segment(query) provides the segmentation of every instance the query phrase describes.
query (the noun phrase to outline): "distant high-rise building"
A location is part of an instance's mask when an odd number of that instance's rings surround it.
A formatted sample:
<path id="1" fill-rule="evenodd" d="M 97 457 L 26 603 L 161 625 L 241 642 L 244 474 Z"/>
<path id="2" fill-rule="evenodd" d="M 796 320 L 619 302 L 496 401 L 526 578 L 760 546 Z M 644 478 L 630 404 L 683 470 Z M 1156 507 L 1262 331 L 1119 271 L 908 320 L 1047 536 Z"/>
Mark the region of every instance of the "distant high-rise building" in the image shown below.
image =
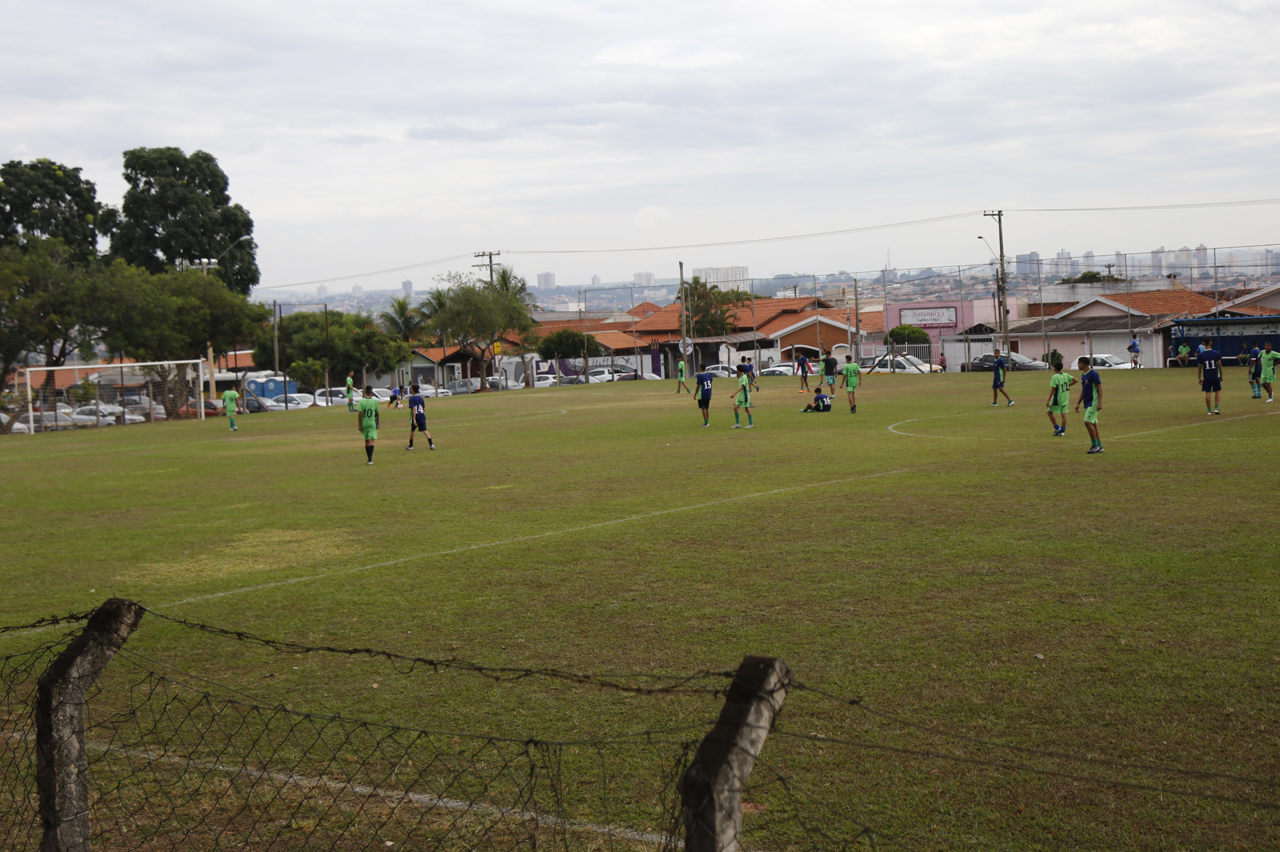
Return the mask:
<path id="1" fill-rule="evenodd" d="M 1085 251 L 1083 258 L 1083 271 L 1096 270 L 1096 259 L 1093 250 Z"/>
<path id="2" fill-rule="evenodd" d="M 751 284 L 747 266 L 732 266 L 730 267 L 712 267 L 696 268 L 692 270 L 692 274 L 708 285 L 715 285 L 722 290 L 738 289 L 750 290 Z"/>
<path id="3" fill-rule="evenodd" d="M 1063 277 L 1071 276 L 1073 272 L 1072 254 L 1068 251 L 1064 249 L 1057 253 L 1054 264 L 1054 273 Z"/>
<path id="4" fill-rule="evenodd" d="M 601 278 L 597 275 L 593 275 L 591 278 L 591 285 L 593 288 L 601 286 Z"/>
<path id="5" fill-rule="evenodd" d="M 651 287 L 655 286 L 655 275 L 651 272 L 638 272 L 633 275 L 633 283 L 638 286 Z"/>
<path id="6" fill-rule="evenodd" d="M 555 273 L 551 272 L 537 273 L 537 287 L 547 289 L 553 288 L 556 286 L 555 281 Z"/>
<path id="7" fill-rule="evenodd" d="M 1159 277 L 1165 275 L 1164 264 L 1164 254 L 1165 250 L 1162 245 L 1159 249 L 1154 250 L 1150 253 L 1151 263 L 1151 272 L 1153 276 Z"/>
<path id="8" fill-rule="evenodd" d="M 1266 249 L 1264 256 L 1264 263 L 1263 274 L 1270 275 L 1280 274 L 1280 252 L 1270 249 Z"/>
<path id="9" fill-rule="evenodd" d="M 357 284 L 352 286 L 352 296 L 355 300 L 359 300 L 363 295 L 363 289 L 361 285 Z"/>
<path id="10" fill-rule="evenodd" d="M 327 299 L 328 293 L 327 287 L 323 285 L 319 285 L 317 288 L 317 293 L 316 297 L 318 301 L 323 302 Z"/>
<path id="11" fill-rule="evenodd" d="M 410 280 L 406 280 L 402 282 L 402 290 L 405 298 L 411 301 L 413 297 L 413 282 Z"/>
<path id="12" fill-rule="evenodd" d="M 1209 252 L 1208 248 L 1202 242 L 1195 250 L 1195 262 L 1198 267 L 1204 268 L 1210 266 Z"/>
<path id="13" fill-rule="evenodd" d="M 1128 278 L 1127 259 L 1125 254 L 1116 250 L 1114 257 L 1114 267 L 1111 274 L 1121 278 Z"/>
<path id="14" fill-rule="evenodd" d="M 1015 260 L 1015 274 L 1029 276 L 1034 276 L 1039 271 L 1040 257 L 1039 252 L 1029 252 L 1029 253 L 1016 255 Z"/>

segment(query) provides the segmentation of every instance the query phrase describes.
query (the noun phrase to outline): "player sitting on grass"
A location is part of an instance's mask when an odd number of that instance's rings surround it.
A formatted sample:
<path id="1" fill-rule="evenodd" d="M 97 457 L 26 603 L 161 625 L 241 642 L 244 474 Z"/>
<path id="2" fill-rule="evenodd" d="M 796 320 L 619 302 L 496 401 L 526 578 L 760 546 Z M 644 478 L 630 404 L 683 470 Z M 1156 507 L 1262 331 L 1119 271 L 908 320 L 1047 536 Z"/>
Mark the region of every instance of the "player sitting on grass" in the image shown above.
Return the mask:
<path id="1" fill-rule="evenodd" d="M 800 410 L 802 413 L 815 412 L 831 412 L 832 397 L 822 392 L 821 385 L 814 393 L 813 401 Z"/>
<path id="2" fill-rule="evenodd" d="M 424 399 L 420 394 L 420 386 L 415 384 L 410 389 L 412 394 L 408 400 L 411 417 L 411 430 L 409 443 L 406 450 L 414 450 L 414 432 L 420 432 L 427 438 L 430 451 L 435 449 L 431 435 L 427 430 Z"/>
<path id="3" fill-rule="evenodd" d="M 1211 347 L 1211 341 L 1207 338 L 1202 342 L 1203 350 L 1197 356 L 1198 376 L 1205 398 L 1207 415 L 1220 415 L 1219 407 L 1221 390 L 1222 362 L 1220 353 Z"/>
<path id="4" fill-rule="evenodd" d="M 365 386 L 363 393 L 363 397 L 356 406 L 356 411 L 358 418 L 358 428 L 364 441 L 367 457 L 367 464 L 372 466 L 379 419 L 379 402 L 373 393 L 372 386 Z"/>
<path id="5" fill-rule="evenodd" d="M 700 372 L 695 375 L 695 384 L 698 390 L 696 397 L 697 403 L 702 415 L 704 428 L 709 425 L 709 407 L 712 395 L 712 386 L 714 375 L 708 372 Z"/>
<path id="6" fill-rule="evenodd" d="M 1262 388 L 1266 390 L 1268 396 L 1266 401 L 1269 403 L 1274 401 L 1273 386 L 1275 379 L 1277 362 L 1280 362 L 1280 352 L 1273 351 L 1271 341 L 1266 341 L 1264 350 L 1260 353 L 1259 358 L 1261 368 L 1260 381 Z"/>
<path id="7" fill-rule="evenodd" d="M 1054 428 L 1054 437 L 1065 437 L 1065 432 L 1069 402 L 1069 388 L 1077 383 L 1076 379 L 1065 372 L 1063 363 L 1059 361 L 1053 364 L 1054 374 L 1050 380 L 1050 392 L 1047 400 L 1048 416 Z M 1061 415 L 1061 425 L 1059 426 L 1055 415 Z"/>
<path id="8" fill-rule="evenodd" d="M 1075 408 L 1077 413 L 1084 406 L 1084 422 L 1091 439 L 1091 447 L 1087 454 L 1103 453 L 1098 422 L 1098 413 L 1101 407 L 1102 397 L 1101 380 L 1098 372 L 1090 367 L 1089 358 L 1081 356 L 1077 361 L 1082 374 L 1080 381 L 1082 385 L 1082 395 Z"/>
<path id="9" fill-rule="evenodd" d="M 734 409 L 735 423 L 731 428 L 735 429 L 742 428 L 740 422 L 740 410 L 745 410 L 748 418 L 748 423 L 745 428 L 753 428 L 753 423 L 751 410 L 752 406 L 750 395 L 750 380 L 745 371 L 740 369 L 738 373 L 739 388 L 734 401 Z"/>
<path id="10" fill-rule="evenodd" d="M 230 426 L 229 431 L 238 431 L 235 416 L 238 412 L 239 405 L 238 402 L 240 396 L 237 391 L 233 389 L 229 389 L 223 393 L 222 398 L 224 405 L 224 409 L 229 419 Z"/>

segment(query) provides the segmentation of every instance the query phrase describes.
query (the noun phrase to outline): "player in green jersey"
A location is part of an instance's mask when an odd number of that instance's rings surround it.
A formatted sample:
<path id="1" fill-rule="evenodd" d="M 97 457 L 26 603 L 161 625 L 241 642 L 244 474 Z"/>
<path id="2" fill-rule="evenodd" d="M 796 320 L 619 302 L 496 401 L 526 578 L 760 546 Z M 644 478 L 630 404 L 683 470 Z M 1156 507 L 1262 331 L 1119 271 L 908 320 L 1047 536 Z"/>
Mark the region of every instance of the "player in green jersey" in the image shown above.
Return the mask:
<path id="1" fill-rule="evenodd" d="M 1261 383 L 1268 395 L 1266 402 L 1274 402 L 1273 385 L 1275 379 L 1277 362 L 1280 362 L 1280 352 L 1273 351 L 1272 342 L 1268 341 L 1264 344 L 1264 350 L 1259 356 L 1261 367 Z"/>
<path id="2" fill-rule="evenodd" d="M 346 385 L 345 390 L 349 412 L 353 412 L 357 409 L 355 408 L 354 387 L 354 372 L 350 370 L 346 381 Z"/>
<path id="3" fill-rule="evenodd" d="M 751 412 L 752 404 L 750 396 L 750 378 L 746 371 L 740 369 L 738 373 L 738 380 L 739 388 L 734 401 L 734 409 L 735 423 L 731 428 L 735 429 L 742 428 L 740 422 L 740 410 L 745 410 L 748 420 L 747 428 L 753 428 L 752 414 Z"/>
<path id="4" fill-rule="evenodd" d="M 851 355 L 845 355 L 846 362 L 841 371 L 841 384 L 846 388 L 851 413 L 856 413 L 856 390 L 860 376 L 860 369 L 858 364 L 854 362 Z"/>
<path id="5" fill-rule="evenodd" d="M 1059 361 L 1053 364 L 1054 374 L 1050 380 L 1050 392 L 1046 403 L 1048 410 L 1048 416 L 1054 429 L 1053 437 L 1065 437 L 1065 432 L 1069 402 L 1069 388 L 1076 384 L 1077 380 L 1068 373 L 1064 372 L 1064 364 Z M 1056 415 L 1061 415 L 1061 426 L 1057 422 Z"/>
<path id="6" fill-rule="evenodd" d="M 235 417 L 238 412 L 240 396 L 237 391 L 233 389 L 229 389 L 222 394 L 222 400 L 224 404 L 224 409 L 229 419 L 230 426 L 229 431 L 237 431 L 237 427 Z"/>
<path id="7" fill-rule="evenodd" d="M 372 386 L 366 386 L 363 393 L 363 397 L 356 406 L 356 411 L 358 415 L 358 427 L 365 444 L 367 459 L 367 464 L 372 465 L 379 420 L 379 400 L 374 396 Z"/>

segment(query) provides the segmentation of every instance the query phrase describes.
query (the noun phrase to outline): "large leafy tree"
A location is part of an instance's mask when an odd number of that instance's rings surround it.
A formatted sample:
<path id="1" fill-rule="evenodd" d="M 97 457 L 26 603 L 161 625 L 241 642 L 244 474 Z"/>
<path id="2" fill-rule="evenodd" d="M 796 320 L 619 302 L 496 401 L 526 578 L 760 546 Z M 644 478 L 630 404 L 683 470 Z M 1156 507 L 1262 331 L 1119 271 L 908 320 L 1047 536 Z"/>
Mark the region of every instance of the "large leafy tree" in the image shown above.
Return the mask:
<path id="1" fill-rule="evenodd" d="M 62 240 L 77 261 L 87 263 L 96 257 L 99 220 L 102 207 L 97 200 L 95 183 L 82 179 L 79 168 L 73 168 L 45 159 L 38 159 L 31 162 L 11 161 L 0 166 L 0 246 L 9 245 L 25 246 L 32 240 L 54 238 Z"/>
<path id="2" fill-rule="evenodd" d="M 354 371 L 363 378 L 366 372 L 385 374 L 404 363 L 410 355 L 410 345 L 377 327 L 369 316 L 330 311 L 328 315 L 328 336 L 326 341 L 325 317 L 322 312 L 299 312 L 282 317 L 279 326 L 279 360 L 281 369 L 295 376 L 294 366 L 301 363 L 309 378 L 314 378 L 308 363 L 324 364 L 330 357 L 330 378 L 345 376 L 347 372 Z M 254 339 L 254 362 L 260 369 L 272 369 L 275 362 L 274 335 L 269 321 L 259 324 Z"/>
<path id="3" fill-rule="evenodd" d="M 408 297 L 396 297 L 391 300 L 389 310 L 379 314 L 379 321 L 386 332 L 407 343 L 411 343 L 425 335 L 425 321 L 421 310 L 411 304 Z"/>
<path id="4" fill-rule="evenodd" d="M 432 317 L 428 326 L 433 335 L 445 333 L 475 356 L 482 364 L 482 374 L 487 375 L 489 365 L 495 356 L 495 344 L 507 337 L 517 338 L 533 326 L 527 294 L 521 292 L 520 286 L 500 286 L 496 275 L 494 283 L 459 279 L 449 290 L 443 305 Z"/>
<path id="5" fill-rule="evenodd" d="M 751 293 L 739 290 L 720 290 L 716 285 L 709 285 L 695 275 L 685 286 L 685 297 L 688 303 L 692 324 L 691 337 L 705 337 L 725 335 L 733 332 L 735 308 L 751 301 Z"/>
<path id="6" fill-rule="evenodd" d="M 260 279 L 252 238 L 253 222 L 247 209 L 230 201 L 228 177 L 211 154 L 197 150 L 189 156 L 176 147 L 133 149 L 124 153 L 124 176 L 128 185 L 121 210 L 103 213 L 103 228 L 111 233 L 111 255 L 157 274 L 182 261 L 192 264 L 204 258 L 219 259 L 215 274 L 234 292 L 247 295 Z"/>
<path id="7" fill-rule="evenodd" d="M 170 270 L 157 276 L 118 260 L 105 271 L 99 293 L 107 321 L 102 340 L 110 352 L 144 362 L 198 359 L 212 346 L 216 355 L 224 355 L 253 339 L 254 331 L 268 319 L 269 309 L 228 290 L 221 281 L 194 271 L 181 272 Z M 168 416 L 173 417 L 193 392 L 195 373 L 188 365 L 148 368 L 160 382 L 159 396 Z"/>

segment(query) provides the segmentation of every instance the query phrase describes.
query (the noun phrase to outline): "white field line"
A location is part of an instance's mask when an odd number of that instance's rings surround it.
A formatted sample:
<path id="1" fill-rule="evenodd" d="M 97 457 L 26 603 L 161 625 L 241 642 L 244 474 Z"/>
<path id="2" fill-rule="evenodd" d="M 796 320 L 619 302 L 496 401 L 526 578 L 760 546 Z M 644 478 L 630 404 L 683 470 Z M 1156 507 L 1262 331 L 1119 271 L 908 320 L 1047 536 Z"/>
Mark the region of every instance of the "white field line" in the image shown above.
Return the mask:
<path id="1" fill-rule="evenodd" d="M 936 468 L 941 466 L 967 463 L 967 459 L 949 461 L 784 487 L 689 505 L 671 508 L 502 540 L 436 551 L 423 552 L 385 561 L 222 591 L 154 605 L 155 609 L 173 607 L 296 584 L 383 568 L 418 560 L 437 558 L 473 551 L 500 547 L 562 535 L 568 535 L 594 529 L 685 512 L 696 511 L 732 503 L 814 488 L 818 488 Z"/>
<path id="2" fill-rule="evenodd" d="M 984 414 L 993 412 L 966 412 L 923 418 L 916 418 L 897 422 L 886 428 L 892 433 L 909 437 L 936 438 L 956 440 L 997 440 L 1006 442 L 1018 438 L 951 435 L 933 435 L 904 431 L 896 428 L 911 423 Z M 1173 426 L 1120 435 L 1109 436 L 1107 440 L 1116 440 L 1181 429 L 1211 425 L 1257 417 L 1272 416 L 1280 413 L 1280 411 L 1268 412 L 1231 417 L 1220 417 Z"/>
<path id="3" fill-rule="evenodd" d="M 366 797 L 377 797 L 393 807 L 405 803 L 428 809 L 433 808 L 464 813 L 474 813 L 533 823 L 539 827 L 561 828 L 656 845 L 671 844 L 683 848 L 683 841 L 665 834 L 575 821 L 533 812 L 427 794 L 355 784 L 318 777 L 254 769 L 213 761 L 175 757 L 147 750 L 111 749 L 99 743 L 87 742 L 87 750 L 105 754 L 109 752 L 152 763 L 167 763 L 235 776 L 246 776 L 254 781 L 265 780 L 279 784 L 307 789 L 323 787 L 336 793 L 346 793 Z M 0 734 L 4 739 L 33 740 L 34 735 L 15 733 Z"/>

